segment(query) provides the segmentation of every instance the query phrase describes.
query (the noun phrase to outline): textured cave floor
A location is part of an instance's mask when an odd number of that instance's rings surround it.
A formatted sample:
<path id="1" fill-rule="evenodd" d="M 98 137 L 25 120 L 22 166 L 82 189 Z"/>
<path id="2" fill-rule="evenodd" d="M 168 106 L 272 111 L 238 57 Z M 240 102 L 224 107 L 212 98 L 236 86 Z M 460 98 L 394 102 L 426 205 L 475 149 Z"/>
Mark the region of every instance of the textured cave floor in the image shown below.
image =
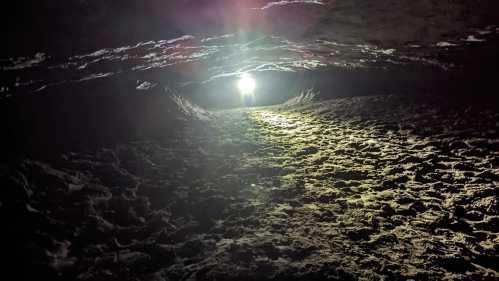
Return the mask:
<path id="1" fill-rule="evenodd" d="M 469 106 L 449 107 L 396 96 L 340 98 L 330 101 L 213 112 L 211 121 L 187 127 L 170 140 L 133 142 L 95 151 L 64 154 L 60 160 L 49 163 L 27 160 L 14 167 L 2 167 L 3 194 L 1 204 L 3 220 L 10 238 L 8 247 L 16 253 L 10 256 L 25 279 L 76 280 L 467 280 L 499 280 L 499 208 L 498 201 L 499 165 L 499 120 L 497 111 Z"/>

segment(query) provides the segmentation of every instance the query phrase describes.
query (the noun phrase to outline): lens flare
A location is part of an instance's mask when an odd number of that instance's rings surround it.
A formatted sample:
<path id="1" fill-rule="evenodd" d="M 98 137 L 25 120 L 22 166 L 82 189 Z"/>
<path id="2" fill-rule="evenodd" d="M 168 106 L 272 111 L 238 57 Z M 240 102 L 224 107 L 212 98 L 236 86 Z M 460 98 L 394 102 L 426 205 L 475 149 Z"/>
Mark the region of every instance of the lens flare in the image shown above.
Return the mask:
<path id="1" fill-rule="evenodd" d="M 256 88 L 256 82 L 253 77 L 249 74 L 246 73 L 242 75 L 237 85 L 240 92 L 244 95 L 253 94 Z"/>

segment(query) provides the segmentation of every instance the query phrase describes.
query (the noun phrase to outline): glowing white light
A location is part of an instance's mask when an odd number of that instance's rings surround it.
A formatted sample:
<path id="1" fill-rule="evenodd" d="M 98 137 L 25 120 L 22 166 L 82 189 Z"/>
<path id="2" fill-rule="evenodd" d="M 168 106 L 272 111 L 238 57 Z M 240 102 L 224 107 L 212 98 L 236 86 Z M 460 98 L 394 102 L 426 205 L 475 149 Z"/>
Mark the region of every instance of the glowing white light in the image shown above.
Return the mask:
<path id="1" fill-rule="evenodd" d="M 243 95 L 252 94 L 256 88 L 256 83 L 252 76 L 249 74 L 246 73 L 242 75 L 237 85 L 240 91 Z"/>

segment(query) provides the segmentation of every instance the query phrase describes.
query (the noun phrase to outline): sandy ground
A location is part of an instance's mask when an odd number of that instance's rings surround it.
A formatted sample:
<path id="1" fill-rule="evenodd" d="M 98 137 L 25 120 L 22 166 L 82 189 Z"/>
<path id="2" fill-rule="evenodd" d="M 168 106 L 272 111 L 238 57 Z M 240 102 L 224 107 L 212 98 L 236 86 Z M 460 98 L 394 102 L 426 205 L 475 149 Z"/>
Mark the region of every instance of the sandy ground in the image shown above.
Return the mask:
<path id="1" fill-rule="evenodd" d="M 350 98 L 312 103 L 295 103 L 273 107 L 242 109 L 212 113 L 211 121 L 187 127 L 167 142 L 144 141 L 130 143 L 96 151 L 68 153 L 52 163 L 27 160 L 16 166 L 3 166 L 0 172 L 3 189 L 1 199 L 2 219 L 7 226 L 7 249 L 15 269 L 26 279 L 47 280 L 170 280 L 499 280 L 499 210 L 498 201 L 499 165 L 499 117 L 496 111 L 464 106 L 442 106 L 394 96 Z"/>

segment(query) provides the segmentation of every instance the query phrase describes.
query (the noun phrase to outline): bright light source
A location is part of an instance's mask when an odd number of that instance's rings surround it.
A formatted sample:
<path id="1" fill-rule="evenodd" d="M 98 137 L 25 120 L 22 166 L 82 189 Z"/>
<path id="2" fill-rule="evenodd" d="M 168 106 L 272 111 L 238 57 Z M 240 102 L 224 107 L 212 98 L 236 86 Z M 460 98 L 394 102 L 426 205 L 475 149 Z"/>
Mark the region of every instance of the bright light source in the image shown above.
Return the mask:
<path id="1" fill-rule="evenodd" d="M 240 91 L 243 95 L 246 95 L 253 94 L 254 91 L 256 87 L 256 83 L 252 76 L 249 74 L 246 73 L 242 75 L 237 85 Z"/>

